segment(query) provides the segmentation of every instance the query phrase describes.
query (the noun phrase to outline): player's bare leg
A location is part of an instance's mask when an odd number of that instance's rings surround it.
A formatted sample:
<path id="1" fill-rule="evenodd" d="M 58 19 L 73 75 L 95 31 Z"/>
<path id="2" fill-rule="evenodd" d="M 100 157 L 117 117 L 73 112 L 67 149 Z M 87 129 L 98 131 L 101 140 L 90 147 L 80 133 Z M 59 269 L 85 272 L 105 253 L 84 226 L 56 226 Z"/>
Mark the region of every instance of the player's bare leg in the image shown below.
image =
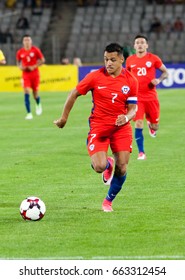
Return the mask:
<path id="1" fill-rule="evenodd" d="M 96 153 L 91 157 L 92 165 L 95 171 L 102 174 L 103 183 L 106 185 L 110 185 L 111 180 L 112 180 L 114 164 L 114 159 L 111 157 L 107 157 L 107 155 L 104 151 L 100 152 L 102 151 Z"/>
<path id="2" fill-rule="evenodd" d="M 105 171 L 102 174 L 102 179 L 104 184 L 108 186 L 110 185 L 113 175 L 114 165 L 114 158 L 112 157 L 107 157 L 107 163 Z"/>
<path id="3" fill-rule="evenodd" d="M 104 184 L 110 184 L 111 180 L 112 180 L 114 159 L 110 157 L 107 157 L 107 153 L 103 151 L 101 151 L 96 153 L 91 156 L 91 163 L 94 170 L 98 173 L 102 173 L 103 177 L 103 180 Z M 104 200 L 102 205 L 102 209 L 107 212 L 113 211 L 112 210 L 112 206 L 111 208 L 112 202 L 105 199 Z M 107 176 L 106 179 L 107 179 L 106 182 L 105 181 L 105 176 Z"/>
<path id="4" fill-rule="evenodd" d="M 107 156 L 106 152 L 102 151 L 96 153 L 91 156 L 91 162 L 92 166 L 95 171 L 95 172 L 100 173 L 101 173 L 106 169 L 107 163 Z"/>

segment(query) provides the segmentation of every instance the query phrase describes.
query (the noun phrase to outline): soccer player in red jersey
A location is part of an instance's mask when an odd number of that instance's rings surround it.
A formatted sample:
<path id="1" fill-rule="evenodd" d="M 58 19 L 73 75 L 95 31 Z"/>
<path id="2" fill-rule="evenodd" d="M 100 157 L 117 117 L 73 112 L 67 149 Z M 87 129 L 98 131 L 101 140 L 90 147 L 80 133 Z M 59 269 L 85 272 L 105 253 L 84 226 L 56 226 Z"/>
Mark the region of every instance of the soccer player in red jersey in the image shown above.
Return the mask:
<path id="1" fill-rule="evenodd" d="M 24 97 L 25 105 L 27 112 L 26 118 L 24 119 L 30 120 L 34 117 L 33 116 L 31 112 L 30 100 L 29 95 L 30 97 L 30 92 L 32 89 L 33 96 L 36 102 L 36 114 L 41 116 L 42 112 L 42 107 L 40 97 L 38 93 L 40 81 L 40 76 L 38 68 L 40 66 L 45 62 L 45 59 L 41 51 L 38 47 L 32 45 L 32 41 L 31 36 L 27 34 L 23 36 L 23 47 L 17 51 L 16 55 L 16 59 L 18 67 L 22 70 L 22 76 L 24 92 Z"/>
<path id="2" fill-rule="evenodd" d="M 156 137 L 156 132 L 159 126 L 160 108 L 156 87 L 160 82 L 168 77 L 168 73 L 167 69 L 159 57 L 151 53 L 147 52 L 148 46 L 148 41 L 146 36 L 140 35 L 136 35 L 134 42 L 134 47 L 136 51 L 136 54 L 129 56 L 126 61 L 126 68 L 134 74 L 137 79 L 139 83 L 138 96 L 138 109 L 136 115 L 134 119 L 135 123 L 135 138 L 139 152 L 138 156 L 138 160 L 142 160 L 146 159 L 144 148 L 144 138 L 143 133 L 144 121 L 144 117 L 146 117 L 147 122 L 149 130 L 149 134 L 153 137 Z M 156 78 L 156 69 L 160 69 L 161 73 L 160 78 Z"/>
<path id="3" fill-rule="evenodd" d="M 87 139 L 87 147 L 93 169 L 98 173 L 103 173 L 103 180 L 105 184 L 111 184 L 106 197 L 103 202 L 102 207 L 103 211 L 108 212 L 113 211 L 112 206 L 112 202 L 121 189 L 126 179 L 127 166 L 129 161 L 130 154 L 132 150 L 132 129 L 129 121 L 135 116 L 137 99 L 138 83 L 136 78 L 128 71 L 122 67 L 124 61 L 123 54 L 123 49 L 118 43 L 112 43 L 105 48 L 104 53 L 104 59 L 105 67 L 90 73 L 82 80 L 79 83 L 74 90 L 72 90 L 67 99 L 64 106 L 63 112 L 60 118 L 53 122 L 60 128 L 64 128 L 71 110 L 78 97 L 85 95 L 89 92 L 91 92 L 93 101 L 93 106 L 89 120 L 89 124 L 90 128 Z M 110 145 L 114 158 L 106 156 Z M 115 159 L 115 169 L 113 165 Z"/>

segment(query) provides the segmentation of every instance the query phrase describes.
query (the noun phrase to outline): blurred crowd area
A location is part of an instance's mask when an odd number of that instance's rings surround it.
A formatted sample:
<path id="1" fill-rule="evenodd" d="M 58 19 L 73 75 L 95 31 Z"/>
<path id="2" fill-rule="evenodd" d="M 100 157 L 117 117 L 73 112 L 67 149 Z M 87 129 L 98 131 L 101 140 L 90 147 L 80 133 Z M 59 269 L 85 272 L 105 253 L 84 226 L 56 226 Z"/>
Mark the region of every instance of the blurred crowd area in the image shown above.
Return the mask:
<path id="1" fill-rule="evenodd" d="M 25 8 L 28 7 L 32 8 L 43 7 L 47 7 L 53 5 L 53 2 L 55 1 L 49 0 L 22 0 L 23 4 L 24 9 Z M 18 2 L 17 0 L 5 0 L 4 3 L 5 7 L 10 8 L 16 8 L 16 6 Z"/>
<path id="2" fill-rule="evenodd" d="M 159 4 L 181 4 L 185 3 L 185 0 L 146 0 L 147 3 L 152 4 L 154 3 Z"/>
<path id="3" fill-rule="evenodd" d="M 145 0 L 142 2 L 146 2 L 148 4 L 152 4 L 154 3 L 159 4 L 179 4 L 177 3 L 181 4 L 185 3 L 185 0 Z M 101 1 L 97 0 L 77 0 L 78 7 L 79 6 L 96 6 L 101 5 Z"/>
<path id="4" fill-rule="evenodd" d="M 124 46 L 128 53 L 133 53 L 133 39 L 139 32 L 147 36 L 149 40 L 149 51 L 156 53 L 166 62 L 185 62 L 184 46 L 185 38 L 185 0 L 52 0 L 0 0 L 0 48 L 5 52 L 8 64 L 15 64 L 15 52 L 21 45 L 22 36 L 27 32 L 32 37 L 34 44 L 41 48 L 46 58 L 47 64 L 63 64 L 62 58 L 67 58 L 71 64 L 75 57 L 79 57 L 84 64 L 102 62 L 102 49 L 111 42 L 117 42 Z"/>

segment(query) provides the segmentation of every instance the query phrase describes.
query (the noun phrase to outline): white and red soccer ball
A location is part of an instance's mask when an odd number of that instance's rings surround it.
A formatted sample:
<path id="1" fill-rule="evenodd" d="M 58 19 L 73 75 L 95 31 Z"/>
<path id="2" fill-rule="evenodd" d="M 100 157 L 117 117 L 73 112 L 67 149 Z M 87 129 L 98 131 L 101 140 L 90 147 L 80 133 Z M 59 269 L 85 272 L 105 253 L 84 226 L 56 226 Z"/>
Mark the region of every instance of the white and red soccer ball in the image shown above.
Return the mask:
<path id="1" fill-rule="evenodd" d="M 45 204 L 40 198 L 32 196 L 33 197 L 28 197 L 21 202 L 20 209 L 20 213 L 23 218 L 23 219 L 32 221 L 36 221 L 41 220 L 44 216 L 46 211 L 46 207 Z"/>

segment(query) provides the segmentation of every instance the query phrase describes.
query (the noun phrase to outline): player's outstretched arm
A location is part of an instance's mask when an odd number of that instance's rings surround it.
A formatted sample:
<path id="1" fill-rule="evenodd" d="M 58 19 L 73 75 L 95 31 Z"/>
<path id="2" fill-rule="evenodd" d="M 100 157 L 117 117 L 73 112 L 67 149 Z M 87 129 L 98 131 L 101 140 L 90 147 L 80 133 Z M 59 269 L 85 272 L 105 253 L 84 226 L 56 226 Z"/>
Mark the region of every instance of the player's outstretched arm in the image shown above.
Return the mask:
<path id="1" fill-rule="evenodd" d="M 64 105 L 63 111 L 61 117 L 57 120 L 54 121 L 54 124 L 60 128 L 63 128 L 64 127 L 66 123 L 70 112 L 73 107 L 75 102 L 76 102 L 76 100 L 80 95 L 76 89 L 72 90 L 68 96 Z"/>

